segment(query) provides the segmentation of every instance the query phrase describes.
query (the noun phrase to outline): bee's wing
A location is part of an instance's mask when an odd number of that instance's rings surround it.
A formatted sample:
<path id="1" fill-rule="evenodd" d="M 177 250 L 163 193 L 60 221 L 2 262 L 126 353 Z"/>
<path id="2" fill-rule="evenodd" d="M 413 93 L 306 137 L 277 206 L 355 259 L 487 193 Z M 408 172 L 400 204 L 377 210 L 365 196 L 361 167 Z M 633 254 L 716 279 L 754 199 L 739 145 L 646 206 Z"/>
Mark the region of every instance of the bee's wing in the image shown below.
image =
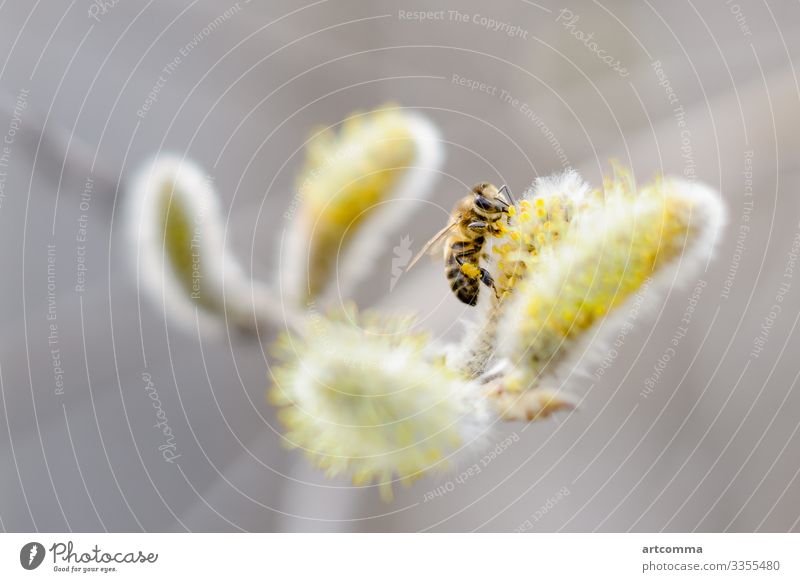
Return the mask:
<path id="1" fill-rule="evenodd" d="M 459 222 L 458 220 L 454 220 L 441 230 L 428 241 L 410 263 L 406 269 L 406 271 L 410 270 L 419 260 L 423 256 L 428 253 L 433 253 L 445 239 L 448 234 L 458 226 Z"/>

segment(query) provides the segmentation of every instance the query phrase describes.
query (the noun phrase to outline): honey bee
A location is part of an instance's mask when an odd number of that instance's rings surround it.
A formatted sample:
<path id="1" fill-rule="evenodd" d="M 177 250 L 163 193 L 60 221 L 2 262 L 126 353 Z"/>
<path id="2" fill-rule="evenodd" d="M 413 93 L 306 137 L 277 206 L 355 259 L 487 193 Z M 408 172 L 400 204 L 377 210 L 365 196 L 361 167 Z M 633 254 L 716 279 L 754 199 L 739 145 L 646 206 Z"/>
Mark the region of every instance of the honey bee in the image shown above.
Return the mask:
<path id="1" fill-rule="evenodd" d="M 477 302 L 481 283 L 491 288 L 498 294 L 494 281 L 487 270 L 480 266 L 480 260 L 487 258 L 484 249 L 487 235 L 494 235 L 500 232 L 499 222 L 514 202 L 509 189 L 504 185 L 499 189 L 491 183 L 483 182 L 474 186 L 470 194 L 461 199 L 454 207 L 448 225 L 430 239 L 409 265 L 408 270 L 426 253 L 435 252 L 440 244 L 444 242 L 444 252 L 445 272 L 453 292 L 458 299 L 467 305 L 474 306 Z M 508 200 L 500 196 L 505 191 Z"/>

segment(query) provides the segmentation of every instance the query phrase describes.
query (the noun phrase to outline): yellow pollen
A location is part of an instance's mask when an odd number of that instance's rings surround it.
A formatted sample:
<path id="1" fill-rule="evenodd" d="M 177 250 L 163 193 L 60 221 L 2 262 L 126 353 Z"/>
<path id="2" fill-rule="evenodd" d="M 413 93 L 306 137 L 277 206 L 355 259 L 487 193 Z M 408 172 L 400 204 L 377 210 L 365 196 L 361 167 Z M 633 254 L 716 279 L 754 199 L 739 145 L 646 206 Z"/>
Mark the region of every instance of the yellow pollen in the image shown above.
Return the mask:
<path id="1" fill-rule="evenodd" d="M 479 277 L 480 272 L 479 268 L 474 265 L 470 263 L 465 263 L 461 265 L 461 272 L 467 276 L 474 279 Z"/>

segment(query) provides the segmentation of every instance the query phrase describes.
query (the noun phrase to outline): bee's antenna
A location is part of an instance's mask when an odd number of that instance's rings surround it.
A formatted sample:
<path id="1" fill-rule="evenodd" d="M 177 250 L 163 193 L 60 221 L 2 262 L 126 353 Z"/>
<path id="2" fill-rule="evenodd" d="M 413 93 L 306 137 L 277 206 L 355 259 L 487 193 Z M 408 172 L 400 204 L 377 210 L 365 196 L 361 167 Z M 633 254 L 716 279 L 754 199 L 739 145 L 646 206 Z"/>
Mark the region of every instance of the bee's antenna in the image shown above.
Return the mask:
<path id="1" fill-rule="evenodd" d="M 516 205 L 516 202 L 509 188 L 505 184 L 498 190 L 498 194 L 501 192 L 505 191 L 509 200 L 510 201 L 512 205 Z"/>

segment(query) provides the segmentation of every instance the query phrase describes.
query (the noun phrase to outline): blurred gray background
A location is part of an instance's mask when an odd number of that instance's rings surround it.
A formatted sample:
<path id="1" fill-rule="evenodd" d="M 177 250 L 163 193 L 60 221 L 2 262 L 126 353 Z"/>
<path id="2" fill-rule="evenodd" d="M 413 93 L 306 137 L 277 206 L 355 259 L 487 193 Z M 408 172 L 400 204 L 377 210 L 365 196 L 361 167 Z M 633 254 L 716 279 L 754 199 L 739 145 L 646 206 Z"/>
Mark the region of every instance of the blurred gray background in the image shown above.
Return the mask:
<path id="1" fill-rule="evenodd" d="M 0 527 L 9 531 L 219 531 L 454 531 L 783 531 L 800 529 L 799 342 L 800 273 L 785 275 L 800 219 L 800 87 L 794 65 L 800 50 L 800 5 L 796 2 L 573 2 L 383 1 L 251 2 L 114 0 L 106 2 L 1 0 L 0 5 L 0 140 L 7 137 L 0 203 L 0 297 Z M 373 487 L 355 488 L 345 479 L 329 481 L 280 444 L 274 412 L 266 401 L 269 335 L 256 342 L 232 332 L 215 338 L 180 328 L 146 297 L 139 297 L 121 227 L 126 180 L 158 150 L 177 151 L 195 159 L 213 176 L 222 196 L 232 248 L 258 277 L 269 278 L 277 267 L 276 246 L 303 158 L 296 152 L 313 128 L 389 101 L 422 111 L 441 127 L 448 158 L 430 205 L 421 205 L 412 225 L 388 236 L 411 235 L 416 248 L 438 229 L 464 184 L 486 179 L 522 191 L 534 178 L 572 165 L 597 184 L 612 157 L 632 167 L 641 181 L 659 173 L 692 173 L 721 191 L 730 213 L 717 258 L 700 277 L 706 284 L 690 327 L 647 398 L 641 393 L 680 324 L 696 281 L 674 291 L 649 316 L 640 318 L 609 371 L 585 390 L 582 407 L 566 419 L 500 427 L 491 441 L 517 434 L 516 442 L 472 478 L 453 485 L 454 474 L 423 479 L 385 505 Z M 390 295 L 391 259 L 388 255 L 356 298 L 361 306 L 414 307 L 437 335 L 458 337 L 455 321 L 464 314 L 435 263 L 406 276 Z M 141 378 L 151 374 L 177 442 L 178 462 L 163 462 L 154 412 Z M 138 114 L 162 71 L 183 50 L 187 53 L 167 79 L 148 111 Z M 85 229 L 86 288 L 76 291 L 81 230 Z M 443 10 L 443 19 L 420 22 L 402 18 L 399 11 Z M 493 95 L 453 83 L 454 74 L 498 88 Z M 54 355 L 63 374 L 63 391 L 56 386 Z M 439 486 L 448 492 L 426 503 L 426 494 Z M 514 106 L 500 96 L 503 91 L 529 107 Z M 766 342 L 757 357 L 751 354 L 759 336 Z M 769 316 L 783 288 L 780 314 Z M 508 24 L 493 31 L 482 18 Z M 616 71 L 599 56 L 620 61 Z"/>

